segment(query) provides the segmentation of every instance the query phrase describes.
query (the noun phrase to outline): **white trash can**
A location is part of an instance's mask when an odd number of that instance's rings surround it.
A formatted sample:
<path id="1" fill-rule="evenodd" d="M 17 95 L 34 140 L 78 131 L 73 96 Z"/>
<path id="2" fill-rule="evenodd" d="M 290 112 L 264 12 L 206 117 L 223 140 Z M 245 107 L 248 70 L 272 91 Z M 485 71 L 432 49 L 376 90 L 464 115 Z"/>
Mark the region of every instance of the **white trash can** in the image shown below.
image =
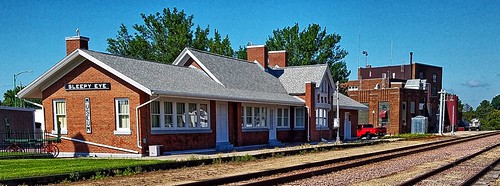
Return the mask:
<path id="1" fill-rule="evenodd" d="M 150 146 L 149 147 L 149 156 L 157 156 L 161 155 L 160 152 L 161 154 L 161 149 L 162 145 L 152 145 Z"/>

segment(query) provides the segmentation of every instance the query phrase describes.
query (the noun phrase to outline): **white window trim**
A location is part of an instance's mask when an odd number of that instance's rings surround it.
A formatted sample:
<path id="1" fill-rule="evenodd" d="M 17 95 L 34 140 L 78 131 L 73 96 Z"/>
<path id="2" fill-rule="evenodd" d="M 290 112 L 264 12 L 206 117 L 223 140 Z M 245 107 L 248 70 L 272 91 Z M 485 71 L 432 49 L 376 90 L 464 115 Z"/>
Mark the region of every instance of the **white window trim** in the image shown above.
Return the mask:
<path id="1" fill-rule="evenodd" d="M 130 100 L 127 98 L 115 98 L 115 129 L 114 134 L 117 135 L 130 135 L 131 133 L 131 128 L 130 130 L 131 125 L 129 124 L 131 124 L 130 119 L 131 121 L 130 106 Z M 128 112 L 127 112 L 129 117 L 128 122 L 128 128 L 119 128 L 119 115 L 118 110 L 119 104 L 118 106 L 119 101 L 127 101 L 128 103 Z"/>
<path id="2" fill-rule="evenodd" d="M 266 106 L 266 105 L 246 104 L 242 104 L 242 116 L 241 114 L 242 120 L 242 129 L 269 129 L 270 127 L 270 113 L 271 107 Z M 259 108 L 259 120 L 263 121 L 261 120 L 265 117 L 262 114 L 262 110 L 265 109 L 266 109 L 266 114 L 265 119 L 266 125 L 264 126 L 255 126 L 255 108 Z M 252 112 L 252 117 L 251 115 L 252 121 L 252 126 L 247 126 L 246 118 L 249 117 L 246 115 L 246 111 L 247 107 L 251 108 Z"/>
<path id="3" fill-rule="evenodd" d="M 290 128 L 290 108 L 288 107 L 277 107 L 275 108 L 276 112 L 276 119 L 277 123 L 276 124 L 276 128 Z M 278 124 L 278 120 L 277 119 L 279 115 L 278 110 L 279 109 L 281 109 L 283 113 L 284 111 L 285 113 L 285 109 L 289 110 L 288 111 L 286 114 L 287 118 L 288 118 L 287 123 L 283 123 L 280 127 Z M 285 116 L 284 114 L 283 116 Z M 283 122 L 283 119 L 282 120 Z"/>
<path id="4" fill-rule="evenodd" d="M 151 131 L 174 131 L 180 132 L 184 131 L 190 133 L 189 131 L 202 131 L 211 130 L 210 117 L 210 102 L 208 101 L 189 99 L 161 99 L 157 101 L 161 102 L 160 103 L 160 127 L 155 127 L 154 129 L 151 125 Z M 189 109 L 189 103 L 195 103 L 197 112 L 197 120 L 196 127 L 188 127 L 190 124 L 191 116 L 188 114 L 184 116 L 186 119 L 185 123 L 185 127 L 177 127 L 177 103 L 184 103 L 184 114 L 188 113 Z M 168 116 L 165 113 L 165 102 L 172 102 L 172 119 L 173 127 L 165 127 L 165 116 Z M 207 105 L 207 113 L 206 117 L 207 123 L 207 127 L 201 127 L 201 115 L 199 111 L 202 104 Z"/>
<path id="5" fill-rule="evenodd" d="M 326 109 L 321 108 L 317 108 L 316 111 L 316 128 L 319 129 L 327 129 L 329 128 L 328 123 L 328 110 Z M 324 125 L 319 125 L 319 118 L 325 119 L 323 120 L 325 121 Z M 325 113 L 324 117 L 318 117 L 320 116 L 319 111 L 320 110 L 324 110 L 324 115 Z"/>
<path id="6" fill-rule="evenodd" d="M 305 124 L 306 122 L 305 120 L 306 116 L 305 118 L 306 114 L 305 115 L 306 108 L 304 107 L 295 107 L 294 113 L 295 111 L 295 117 L 294 128 L 305 128 Z M 303 116 L 302 119 L 303 121 L 302 126 L 297 126 L 297 115 L 298 111 L 296 110 L 301 109 L 302 109 Z"/>
<path id="7" fill-rule="evenodd" d="M 65 100 L 66 99 L 54 99 L 53 102 L 53 128 L 52 132 L 53 134 L 57 134 L 57 126 L 56 103 L 59 102 L 64 102 L 65 110 L 64 112 L 66 117 L 66 128 L 61 128 L 61 134 L 68 134 L 68 130 L 67 129 L 68 125 L 67 120 L 67 114 L 66 110 L 67 104 Z"/>

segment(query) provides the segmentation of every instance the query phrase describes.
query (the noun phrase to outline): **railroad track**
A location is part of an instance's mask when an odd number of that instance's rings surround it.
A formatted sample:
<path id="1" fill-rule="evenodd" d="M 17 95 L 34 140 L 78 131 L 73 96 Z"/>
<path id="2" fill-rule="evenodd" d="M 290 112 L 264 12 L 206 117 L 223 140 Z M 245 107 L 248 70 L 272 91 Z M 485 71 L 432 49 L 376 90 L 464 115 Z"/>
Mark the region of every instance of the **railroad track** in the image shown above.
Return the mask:
<path id="1" fill-rule="evenodd" d="M 416 153 L 423 152 L 451 145 L 478 139 L 500 134 L 499 132 L 493 132 L 472 136 L 446 140 L 411 146 L 381 151 L 358 155 L 333 159 L 317 162 L 283 168 L 233 176 L 203 180 L 195 182 L 180 184 L 181 185 L 221 185 L 225 184 L 246 185 L 274 185 L 292 182 L 298 180 L 305 179 L 346 169 L 370 164 Z"/>
<path id="2" fill-rule="evenodd" d="M 413 185 L 417 185 L 421 184 L 426 181 L 431 182 L 438 180 L 437 178 L 444 177 L 451 174 L 466 176 L 464 174 L 460 174 L 461 169 L 466 169 L 466 171 L 473 171 L 470 166 L 474 166 L 471 162 L 467 162 L 472 159 L 484 154 L 489 153 L 495 153 L 494 149 L 500 146 L 500 144 L 496 144 L 485 148 L 477 152 L 467 156 L 463 157 L 452 162 L 439 167 L 439 168 L 431 170 L 411 179 L 404 182 L 400 184 L 400 186 Z M 493 168 L 500 162 L 500 158 L 497 157 L 496 160 L 490 162 L 483 165 L 477 165 L 474 167 L 479 167 L 478 171 L 473 172 L 472 176 L 464 178 L 460 180 L 458 179 L 450 180 L 448 181 L 461 182 L 459 183 L 447 183 L 450 185 L 459 185 L 466 186 L 471 185 Z M 456 168 L 460 170 L 450 170 Z"/>

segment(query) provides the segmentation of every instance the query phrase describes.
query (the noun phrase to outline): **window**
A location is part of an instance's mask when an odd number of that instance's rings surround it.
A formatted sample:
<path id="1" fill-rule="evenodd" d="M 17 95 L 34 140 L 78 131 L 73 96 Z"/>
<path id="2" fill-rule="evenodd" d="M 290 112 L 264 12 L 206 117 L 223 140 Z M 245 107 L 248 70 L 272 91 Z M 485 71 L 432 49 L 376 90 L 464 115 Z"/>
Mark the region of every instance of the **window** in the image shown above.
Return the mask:
<path id="1" fill-rule="evenodd" d="M 173 107 L 173 103 L 171 102 L 164 102 L 164 127 L 167 128 L 174 128 L 174 118 Z"/>
<path id="2" fill-rule="evenodd" d="M 326 109 L 316 109 L 316 127 L 319 128 L 327 127 L 327 113 Z"/>
<path id="3" fill-rule="evenodd" d="M 67 129 L 66 104 L 65 100 L 55 100 L 53 101 L 54 113 L 54 129 L 55 129 L 53 133 L 57 133 L 58 129 L 59 125 L 61 134 L 67 134 Z"/>
<path id="4" fill-rule="evenodd" d="M 198 119 L 198 115 L 197 111 L 198 112 L 196 103 L 189 103 L 189 127 L 191 128 L 195 128 L 197 127 Z"/>
<path id="5" fill-rule="evenodd" d="M 267 120 L 268 116 L 267 115 L 267 108 L 265 107 L 242 106 L 242 124 L 243 128 L 266 128 L 268 123 Z"/>
<path id="6" fill-rule="evenodd" d="M 437 74 L 433 74 L 433 82 L 437 82 Z"/>
<path id="7" fill-rule="evenodd" d="M 126 98 L 122 98 L 118 99 L 115 99 L 116 122 L 116 129 L 115 134 L 130 134 L 130 124 L 129 105 L 129 100 Z"/>
<path id="8" fill-rule="evenodd" d="M 305 111 L 304 107 L 296 107 L 295 110 L 295 127 L 298 128 L 302 128 L 304 127 L 305 119 Z"/>
<path id="9" fill-rule="evenodd" d="M 159 118 L 158 125 L 152 125 L 152 130 L 189 130 L 198 129 L 209 128 L 209 111 L 208 102 L 203 102 L 199 103 L 195 101 L 179 102 L 174 102 L 167 100 L 163 101 L 155 101 L 159 103 L 151 102 L 151 118 L 158 116 L 157 118 Z M 154 105 L 159 105 L 158 112 L 153 111 Z M 156 113 L 162 113 L 160 114 L 154 114 Z"/>
<path id="10" fill-rule="evenodd" d="M 160 102 L 158 101 L 155 101 L 151 102 L 151 126 L 154 128 L 159 128 L 160 126 Z"/>
<path id="11" fill-rule="evenodd" d="M 285 108 L 277 108 L 277 127 L 280 128 L 288 128 L 289 126 L 289 109 Z"/>
<path id="12" fill-rule="evenodd" d="M 424 75 L 425 77 L 424 73 L 425 72 L 419 72 L 419 79 L 424 79 Z"/>
<path id="13" fill-rule="evenodd" d="M 410 112 L 411 114 L 415 114 L 415 105 L 416 107 L 415 102 L 410 102 Z"/>
<path id="14" fill-rule="evenodd" d="M 177 112 L 176 111 L 177 127 L 180 128 L 184 128 L 185 126 L 186 115 L 185 112 L 185 104 L 183 103 L 178 103 L 176 104 Z"/>

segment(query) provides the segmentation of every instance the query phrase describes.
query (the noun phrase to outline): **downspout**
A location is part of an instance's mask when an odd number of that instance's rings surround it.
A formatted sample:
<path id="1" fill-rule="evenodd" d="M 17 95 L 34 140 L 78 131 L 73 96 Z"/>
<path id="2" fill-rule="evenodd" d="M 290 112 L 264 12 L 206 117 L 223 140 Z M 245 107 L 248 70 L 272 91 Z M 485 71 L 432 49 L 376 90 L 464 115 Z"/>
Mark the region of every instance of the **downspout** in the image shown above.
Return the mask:
<path id="1" fill-rule="evenodd" d="M 136 107 L 136 125 L 137 141 L 137 147 L 141 149 L 142 149 L 141 140 L 140 140 L 139 123 L 139 109 L 144 106 L 147 105 L 152 102 L 160 98 L 160 96 L 157 97 L 146 102 Z"/>
<path id="2" fill-rule="evenodd" d="M 308 106 L 305 106 L 305 107 L 307 110 L 307 112 L 309 116 L 307 120 L 307 140 L 309 143 L 310 139 L 310 119 L 311 121 L 310 116 L 310 111 Z"/>

